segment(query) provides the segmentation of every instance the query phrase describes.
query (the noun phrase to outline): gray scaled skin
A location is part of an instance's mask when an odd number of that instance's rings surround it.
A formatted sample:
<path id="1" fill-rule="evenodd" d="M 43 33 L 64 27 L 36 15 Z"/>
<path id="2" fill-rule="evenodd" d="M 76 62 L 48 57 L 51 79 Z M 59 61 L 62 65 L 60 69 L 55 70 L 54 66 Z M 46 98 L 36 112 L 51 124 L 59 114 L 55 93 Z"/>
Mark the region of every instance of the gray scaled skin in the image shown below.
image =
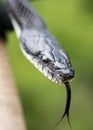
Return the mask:
<path id="1" fill-rule="evenodd" d="M 7 0 L 7 6 L 8 14 L 16 32 L 17 36 L 20 41 L 20 46 L 23 53 L 30 62 L 34 64 L 35 67 L 39 70 L 48 78 L 53 81 L 57 83 L 65 83 L 66 89 L 67 87 L 67 101 L 65 110 L 63 115 L 61 119 L 60 120 L 66 115 L 67 115 L 69 121 L 69 111 L 71 95 L 70 86 L 68 85 L 68 81 L 74 77 L 74 71 L 69 58 L 65 51 L 63 49 L 55 38 L 48 30 L 43 20 L 42 19 L 32 6 L 28 1 L 29 0 Z"/>

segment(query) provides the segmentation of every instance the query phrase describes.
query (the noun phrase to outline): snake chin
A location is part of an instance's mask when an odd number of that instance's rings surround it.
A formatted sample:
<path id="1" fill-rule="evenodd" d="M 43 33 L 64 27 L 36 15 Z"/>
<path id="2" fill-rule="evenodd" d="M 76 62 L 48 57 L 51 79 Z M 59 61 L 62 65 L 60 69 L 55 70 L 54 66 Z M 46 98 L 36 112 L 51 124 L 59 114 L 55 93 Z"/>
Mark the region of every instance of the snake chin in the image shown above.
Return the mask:
<path id="1" fill-rule="evenodd" d="M 48 79 L 56 83 L 60 84 L 65 83 L 72 79 L 73 79 L 74 75 L 66 76 L 68 77 L 62 76 L 61 78 L 53 77 L 55 76 L 52 77 L 49 73 L 48 75 L 44 74 L 46 76 L 47 76 Z M 61 76 L 61 75 L 60 74 L 60 76 Z"/>

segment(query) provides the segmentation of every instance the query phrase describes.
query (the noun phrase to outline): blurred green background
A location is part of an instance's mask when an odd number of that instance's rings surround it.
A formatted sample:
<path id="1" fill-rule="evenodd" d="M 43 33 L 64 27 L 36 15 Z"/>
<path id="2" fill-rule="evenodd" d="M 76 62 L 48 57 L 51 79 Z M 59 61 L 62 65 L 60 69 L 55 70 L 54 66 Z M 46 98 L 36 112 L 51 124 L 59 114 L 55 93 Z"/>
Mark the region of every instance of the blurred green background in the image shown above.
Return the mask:
<path id="1" fill-rule="evenodd" d="M 93 130 L 93 0 L 38 0 L 32 3 L 35 8 L 44 19 L 49 29 L 55 36 L 69 55 L 71 59 L 73 65 L 75 69 L 76 74 L 74 79 L 71 83 L 72 95 L 72 100 L 71 104 L 70 115 L 72 130 Z M 20 50 L 18 41 L 16 37 L 15 33 L 8 33 L 8 41 L 7 48 L 15 77 L 21 100 L 23 108 L 25 119 L 27 124 L 28 130 L 52 130 L 56 123 L 59 119 L 64 111 L 65 105 L 66 96 L 65 91 L 65 86 L 63 85 L 56 84 L 50 81 L 39 72 L 23 55 Z M 58 126 L 55 130 L 70 130 L 66 117 Z"/>

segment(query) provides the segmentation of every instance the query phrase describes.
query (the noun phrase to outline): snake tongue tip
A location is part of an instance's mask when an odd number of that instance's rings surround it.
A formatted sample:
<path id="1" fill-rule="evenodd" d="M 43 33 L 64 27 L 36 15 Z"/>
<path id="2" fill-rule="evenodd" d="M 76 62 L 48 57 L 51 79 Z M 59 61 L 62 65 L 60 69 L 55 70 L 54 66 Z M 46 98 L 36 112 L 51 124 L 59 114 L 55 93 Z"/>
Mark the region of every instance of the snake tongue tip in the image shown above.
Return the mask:
<path id="1" fill-rule="evenodd" d="M 67 120 L 70 127 L 71 127 L 71 125 L 69 117 L 69 113 L 67 113 Z"/>

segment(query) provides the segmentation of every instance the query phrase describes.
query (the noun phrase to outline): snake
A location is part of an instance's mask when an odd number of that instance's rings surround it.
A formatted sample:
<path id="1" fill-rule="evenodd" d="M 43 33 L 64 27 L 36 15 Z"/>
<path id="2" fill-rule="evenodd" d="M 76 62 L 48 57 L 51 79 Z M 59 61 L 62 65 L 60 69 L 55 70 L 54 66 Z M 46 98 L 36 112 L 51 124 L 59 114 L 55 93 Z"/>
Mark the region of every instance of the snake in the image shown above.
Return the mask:
<path id="1" fill-rule="evenodd" d="M 66 104 L 64 112 L 57 124 L 59 124 L 64 117 L 67 116 L 67 118 L 70 125 L 69 117 L 69 113 L 71 98 L 71 90 L 70 86 L 69 81 L 70 80 L 74 77 L 75 73 L 73 68 L 69 57 L 67 53 L 48 29 L 43 19 L 33 7 L 32 4 L 30 4 L 28 0 L 7 0 L 6 5 L 8 14 L 12 24 L 16 33 L 17 37 L 19 40 L 20 47 L 23 53 L 28 60 L 41 72 L 49 79 L 56 83 L 61 84 L 65 84 L 67 96 L 66 100 Z"/>

